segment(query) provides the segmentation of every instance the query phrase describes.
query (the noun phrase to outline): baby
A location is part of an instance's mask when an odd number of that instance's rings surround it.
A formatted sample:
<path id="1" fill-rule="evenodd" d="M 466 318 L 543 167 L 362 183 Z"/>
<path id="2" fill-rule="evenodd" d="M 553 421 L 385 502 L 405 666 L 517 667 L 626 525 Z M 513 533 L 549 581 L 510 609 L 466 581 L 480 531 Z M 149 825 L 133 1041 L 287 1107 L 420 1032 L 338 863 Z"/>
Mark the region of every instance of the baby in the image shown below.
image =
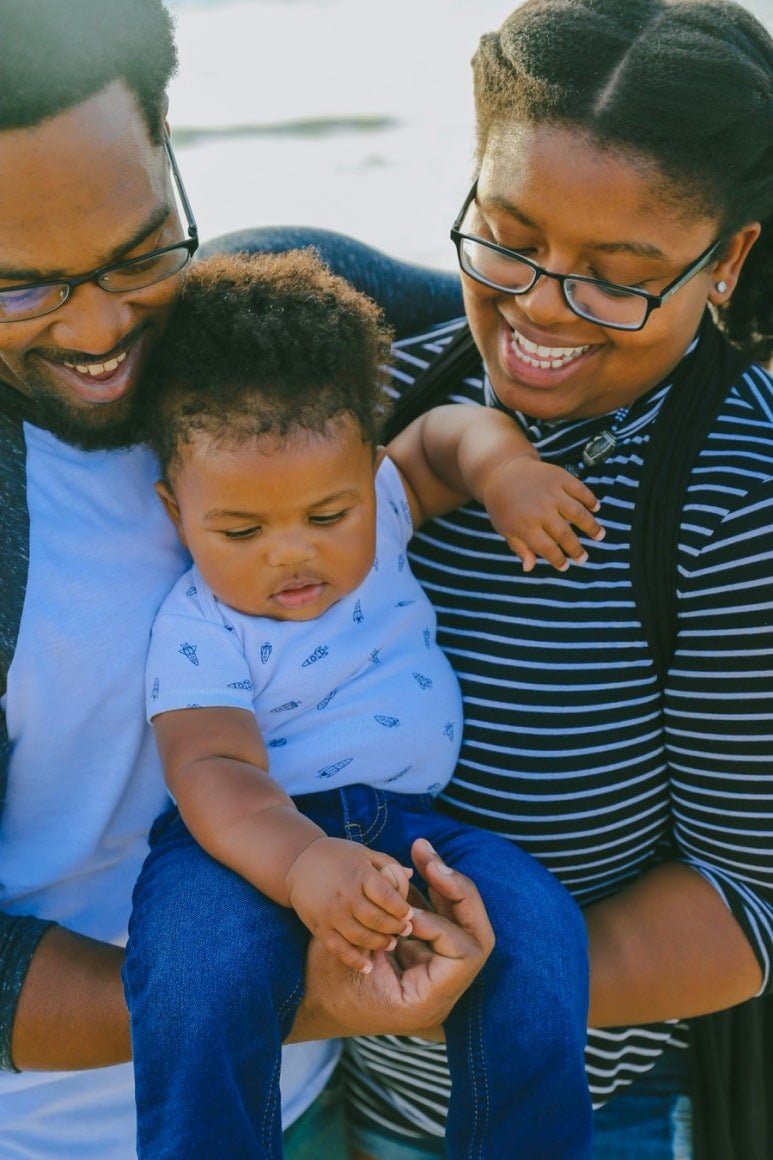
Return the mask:
<path id="1" fill-rule="evenodd" d="M 163 825 L 137 889 L 144 906 L 133 917 L 126 971 L 137 1077 L 139 1156 L 164 1155 L 164 1135 L 185 1120 L 195 1141 L 195 1115 L 171 1074 L 181 1066 L 208 1067 L 209 1043 L 196 1044 L 196 1019 L 186 1028 L 152 1005 L 153 961 L 169 962 L 169 951 L 147 920 L 161 860 L 169 883 L 184 847 L 195 843 L 250 885 L 259 948 L 240 987 L 246 995 L 240 1027 L 223 1024 L 221 1051 L 242 1053 L 242 1080 L 223 1086 L 222 1103 L 247 1124 L 222 1153 L 279 1157 L 282 1143 L 275 1108 L 279 1050 L 301 998 L 305 929 L 354 970 L 370 972 L 375 952 L 389 952 L 413 931 L 408 894 L 412 844 L 422 839 L 476 883 L 487 905 L 498 942 L 479 978 L 457 1005 L 445 1027 L 454 1088 L 446 1142 L 451 1157 L 516 1155 L 521 1124 L 540 1118 L 545 1157 L 589 1156 L 590 1112 L 583 1058 L 587 996 L 586 936 L 576 905 L 541 865 L 500 837 L 457 823 L 437 810 L 433 800 L 453 774 L 463 728 L 461 696 L 453 671 L 435 639 L 435 613 L 407 564 L 406 547 L 415 527 L 472 499 L 485 503 L 493 523 L 530 569 L 539 554 L 562 568 L 587 556 L 571 524 L 591 538 L 601 539 L 593 493 L 563 469 L 542 463 L 512 418 L 492 408 L 450 405 L 429 411 L 384 449 L 378 434 L 389 405 L 384 385 L 389 338 L 375 306 L 305 252 L 212 258 L 193 266 L 155 370 L 157 393 L 151 436 L 163 472 L 157 490 L 194 562 L 164 602 L 153 628 L 147 671 L 147 707 L 179 816 Z M 158 1070 L 164 1038 L 185 1041 L 185 1053 L 168 1052 L 169 1079 Z M 150 1084 L 145 1064 L 152 1056 L 156 1070 Z M 195 972 L 209 969 L 205 954 Z"/>

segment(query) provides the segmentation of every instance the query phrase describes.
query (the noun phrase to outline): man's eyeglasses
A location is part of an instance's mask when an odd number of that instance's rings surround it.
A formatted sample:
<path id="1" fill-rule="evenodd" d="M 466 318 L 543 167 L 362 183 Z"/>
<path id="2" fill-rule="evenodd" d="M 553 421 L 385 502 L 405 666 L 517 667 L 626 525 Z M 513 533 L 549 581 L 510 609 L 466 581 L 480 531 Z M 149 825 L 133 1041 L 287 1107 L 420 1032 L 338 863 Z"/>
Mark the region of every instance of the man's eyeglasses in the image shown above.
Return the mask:
<path id="1" fill-rule="evenodd" d="M 460 228 L 477 191 L 477 180 L 467 196 L 450 232 L 456 246 L 461 270 L 477 282 L 506 294 L 519 295 L 529 292 L 541 276 L 559 281 L 565 302 L 571 311 L 582 319 L 617 330 L 636 331 L 643 327 L 652 311 L 660 307 L 695 275 L 708 265 L 720 248 L 722 239 L 716 240 L 658 294 L 589 277 L 548 271 L 527 257 L 497 244 L 462 232 Z"/>
<path id="2" fill-rule="evenodd" d="M 67 301 L 75 287 L 93 281 L 106 292 L 119 294 L 143 289 L 179 273 L 197 250 L 199 244 L 198 231 L 168 135 L 164 134 L 164 143 L 172 174 L 187 223 L 188 238 L 184 241 L 145 253 L 129 260 L 104 266 L 78 277 L 43 281 L 0 289 L 0 323 L 20 322 L 44 316 L 58 309 Z"/>

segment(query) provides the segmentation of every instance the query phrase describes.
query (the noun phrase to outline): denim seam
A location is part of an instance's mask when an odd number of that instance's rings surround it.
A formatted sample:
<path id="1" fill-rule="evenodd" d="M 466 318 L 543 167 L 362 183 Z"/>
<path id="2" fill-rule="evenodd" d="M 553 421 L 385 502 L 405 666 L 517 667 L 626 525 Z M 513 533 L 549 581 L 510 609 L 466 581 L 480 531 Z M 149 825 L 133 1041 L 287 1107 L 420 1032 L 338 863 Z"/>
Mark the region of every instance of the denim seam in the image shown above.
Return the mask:
<path id="1" fill-rule="evenodd" d="M 296 984 L 293 990 L 288 996 L 278 1009 L 277 1016 L 279 1021 L 281 1022 L 289 1008 L 293 1005 L 299 1002 L 303 995 L 303 984 L 301 980 Z"/>
<path id="2" fill-rule="evenodd" d="M 377 800 L 377 807 L 376 814 L 370 826 L 363 831 L 363 841 L 368 844 L 376 839 L 383 832 L 388 820 L 388 810 L 386 802 L 380 791 L 375 791 Z"/>
<path id="3" fill-rule="evenodd" d="M 270 1141 L 272 1141 L 272 1125 L 279 1109 L 280 1091 L 280 1076 L 282 1065 L 282 1056 L 281 1048 L 274 1065 L 274 1070 L 269 1089 L 272 1094 L 266 1102 L 266 1106 L 263 1110 L 262 1133 L 263 1145 L 268 1156 L 270 1153 Z M 303 997 L 303 981 L 299 979 L 295 986 L 276 1012 L 276 1021 L 280 1028 L 280 1036 L 284 1018 L 290 1010 L 296 1008 Z"/>
<path id="4" fill-rule="evenodd" d="M 486 1057 L 483 1044 L 481 1010 L 483 1003 L 484 980 L 480 978 L 471 990 L 468 1011 L 468 1030 L 467 1043 L 468 1065 L 475 1096 L 473 1103 L 473 1125 L 470 1144 L 471 1149 L 470 1160 L 474 1157 L 483 1158 L 483 1139 L 488 1128 L 490 1104 L 490 1094 L 486 1066 Z M 473 1036 L 477 1033 L 477 1056 L 478 1066 L 476 1066 L 476 1056 L 472 1044 Z M 479 1081 L 484 1090 L 484 1096 L 479 1093 Z"/>
<path id="5" fill-rule="evenodd" d="M 387 805 L 383 794 L 377 790 L 373 791 L 377 804 L 375 816 L 372 822 L 364 827 L 360 821 L 351 820 L 349 807 L 345 789 L 341 789 L 341 795 L 344 818 L 344 828 L 347 838 L 368 846 L 373 841 L 383 832 L 387 822 Z"/>
<path id="6" fill-rule="evenodd" d="M 271 1126 L 276 1114 L 279 1089 L 279 1082 L 281 1063 L 281 1051 L 273 1067 L 270 1088 L 271 1095 L 265 1104 L 262 1127 L 263 1146 L 266 1156 L 271 1156 Z"/>
<path id="7" fill-rule="evenodd" d="M 263 1146 L 267 1155 L 271 1155 L 271 1126 L 277 1113 L 277 1107 L 279 1095 L 279 1078 L 281 1067 L 281 1050 L 275 1063 L 270 1086 L 271 1096 L 266 1102 L 263 1118 L 262 1127 Z M 277 1010 L 277 1022 L 281 1028 L 286 1013 L 303 997 L 303 981 L 298 981 L 291 992 Z"/>

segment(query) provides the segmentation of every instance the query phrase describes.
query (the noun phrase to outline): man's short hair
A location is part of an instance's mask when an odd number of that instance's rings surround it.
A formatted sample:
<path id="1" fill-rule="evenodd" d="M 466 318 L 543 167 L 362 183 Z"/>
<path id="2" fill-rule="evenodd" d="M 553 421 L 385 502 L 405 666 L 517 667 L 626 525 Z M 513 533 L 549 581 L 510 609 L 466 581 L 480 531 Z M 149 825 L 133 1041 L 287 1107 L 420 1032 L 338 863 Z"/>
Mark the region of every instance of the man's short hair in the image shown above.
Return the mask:
<path id="1" fill-rule="evenodd" d="M 166 88 L 177 66 L 172 19 L 161 0 L 2 0 L 0 7 L 0 131 L 33 126 L 93 96 L 117 80 L 123 80 L 136 97 L 153 141 L 160 142 L 166 107 Z"/>

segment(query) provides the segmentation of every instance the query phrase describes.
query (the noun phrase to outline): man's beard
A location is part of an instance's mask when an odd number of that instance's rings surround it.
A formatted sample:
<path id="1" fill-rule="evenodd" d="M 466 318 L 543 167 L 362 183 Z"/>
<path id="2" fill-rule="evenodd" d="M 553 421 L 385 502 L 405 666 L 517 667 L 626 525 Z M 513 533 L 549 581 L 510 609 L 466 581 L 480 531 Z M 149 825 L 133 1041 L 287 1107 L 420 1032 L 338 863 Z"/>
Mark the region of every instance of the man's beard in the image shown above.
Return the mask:
<path id="1" fill-rule="evenodd" d="M 37 393 L 32 405 L 31 421 L 64 442 L 85 451 L 112 450 L 127 448 L 142 441 L 144 401 L 148 394 L 138 384 L 128 397 L 98 409 L 88 410 L 75 407 L 55 394 Z"/>
<path id="2" fill-rule="evenodd" d="M 48 431 L 62 441 L 87 452 L 91 451 L 125 449 L 144 440 L 144 417 L 149 393 L 147 367 L 142 367 L 139 379 L 129 393 L 111 403 L 78 405 L 49 376 L 40 374 L 34 363 L 28 363 L 24 377 L 28 392 L 26 417 L 37 426 Z M 124 341 L 127 348 L 147 329 L 147 323 L 136 328 Z M 56 350 L 50 360 L 58 362 L 62 355 Z"/>

